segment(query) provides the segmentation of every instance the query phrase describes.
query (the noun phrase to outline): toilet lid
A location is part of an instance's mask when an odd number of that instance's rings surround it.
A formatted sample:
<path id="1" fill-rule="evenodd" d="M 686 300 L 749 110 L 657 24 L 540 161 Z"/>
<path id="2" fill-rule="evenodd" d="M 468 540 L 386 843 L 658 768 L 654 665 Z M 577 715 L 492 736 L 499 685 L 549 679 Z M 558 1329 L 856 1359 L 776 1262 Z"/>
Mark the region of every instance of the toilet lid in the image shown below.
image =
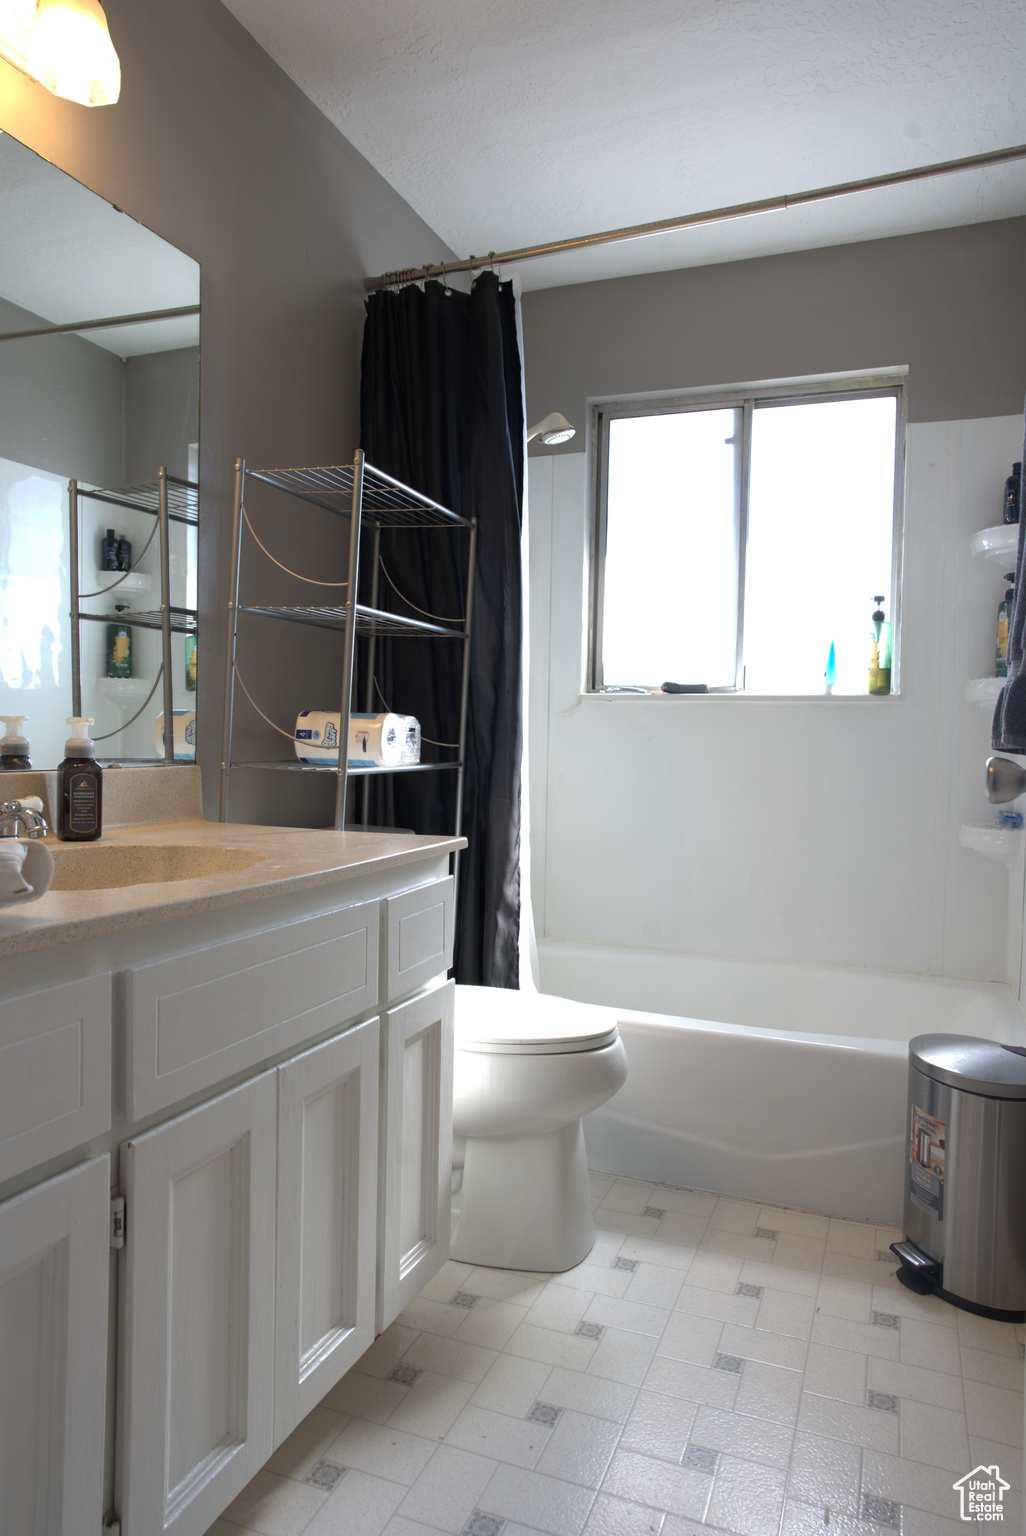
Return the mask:
<path id="1" fill-rule="evenodd" d="M 610 1021 L 612 1010 L 536 993 L 524 993 L 505 989 L 460 985 L 455 988 L 455 1048 L 481 1052 L 530 1055 L 563 1054 L 600 1049 L 618 1040 L 617 1024 Z"/>

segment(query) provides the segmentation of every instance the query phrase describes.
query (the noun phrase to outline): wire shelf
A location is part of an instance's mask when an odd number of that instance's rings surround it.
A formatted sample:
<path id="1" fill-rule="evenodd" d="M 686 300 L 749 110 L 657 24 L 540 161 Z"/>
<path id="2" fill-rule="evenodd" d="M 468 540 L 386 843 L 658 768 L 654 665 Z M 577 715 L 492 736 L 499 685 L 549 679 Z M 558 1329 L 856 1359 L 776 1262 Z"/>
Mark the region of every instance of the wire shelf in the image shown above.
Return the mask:
<path id="1" fill-rule="evenodd" d="M 386 613 L 357 603 L 356 608 L 356 633 L 362 636 L 401 638 L 434 638 L 467 639 L 465 630 Z M 240 605 L 239 611 L 344 632 L 346 621 L 346 609 L 344 605 L 315 606 L 270 606 Z"/>
<path id="2" fill-rule="evenodd" d="M 79 484 L 78 495 L 155 515 L 159 512 L 159 486 L 157 481 L 119 487 L 88 489 Z M 172 520 L 193 525 L 198 524 L 199 500 L 199 488 L 197 484 L 168 474 L 167 479 L 168 513 Z"/>
<path id="3" fill-rule="evenodd" d="M 391 766 L 378 765 L 372 766 L 348 766 L 347 777 L 366 777 L 390 774 L 404 774 L 461 768 L 463 763 L 457 761 L 448 762 L 411 764 Z M 236 768 L 337 775 L 338 771 L 336 766 L 328 764 L 323 765 L 305 764 L 297 761 L 279 760 L 251 761 L 233 759 L 231 763 L 232 770 Z"/>
<path id="4" fill-rule="evenodd" d="M 86 621 L 108 624 L 116 623 L 145 628 L 160 629 L 162 625 L 162 616 L 160 610 L 137 612 L 129 610 L 114 614 L 109 613 L 101 614 L 80 611 L 79 618 Z M 170 612 L 170 628 L 173 633 L 196 633 L 198 629 L 196 611 L 173 607 Z"/>
<path id="5" fill-rule="evenodd" d="M 419 527 L 450 527 L 470 529 L 471 522 L 365 463 L 363 472 L 362 523 L 383 528 Z M 353 495 L 354 464 L 336 466 L 255 470 L 246 467 L 246 478 L 256 479 L 340 515 L 351 515 Z"/>

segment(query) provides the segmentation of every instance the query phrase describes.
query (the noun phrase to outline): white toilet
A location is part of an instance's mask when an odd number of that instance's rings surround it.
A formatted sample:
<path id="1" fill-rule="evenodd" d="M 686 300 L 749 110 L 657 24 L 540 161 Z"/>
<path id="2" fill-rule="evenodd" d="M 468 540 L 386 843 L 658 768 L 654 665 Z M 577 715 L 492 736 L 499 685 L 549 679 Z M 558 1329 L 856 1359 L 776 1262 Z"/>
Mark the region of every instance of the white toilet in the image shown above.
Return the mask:
<path id="1" fill-rule="evenodd" d="M 583 1261 L 595 1242 L 581 1117 L 607 1101 L 627 1079 L 627 1059 L 611 1010 L 531 992 L 460 985 L 455 988 L 454 1157 L 454 1227 L 451 1256 L 472 1265 L 559 1273 Z"/>

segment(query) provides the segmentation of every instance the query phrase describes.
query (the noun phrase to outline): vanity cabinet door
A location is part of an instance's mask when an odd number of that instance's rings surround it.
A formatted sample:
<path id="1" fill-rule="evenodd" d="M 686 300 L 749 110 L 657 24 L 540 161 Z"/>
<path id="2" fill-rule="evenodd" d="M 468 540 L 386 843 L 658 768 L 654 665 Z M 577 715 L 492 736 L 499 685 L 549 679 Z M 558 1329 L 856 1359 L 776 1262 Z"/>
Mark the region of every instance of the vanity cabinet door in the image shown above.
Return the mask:
<path id="1" fill-rule="evenodd" d="M 122 1258 L 118 1420 L 121 1536 L 201 1536 L 272 1453 L 272 1428 L 275 1213 L 276 1072 L 272 1070 L 121 1146 L 121 1172 L 126 1202 L 126 1234 Z"/>
<path id="2" fill-rule="evenodd" d="M 374 1339 L 376 1212 L 377 1198 L 379 1025 L 376 1018 L 290 1060 L 278 1068 L 278 1172 L 274 1440 L 278 1445 L 368 1348 Z"/>
<path id="3" fill-rule="evenodd" d="M 444 982 L 386 1013 L 383 1024 L 382 1112 L 383 1116 L 382 1151 L 383 1186 L 379 1203 L 379 1231 L 378 1330 L 383 1330 L 448 1259 L 450 1240 L 452 1137 L 453 1023 L 454 982 Z"/>
<path id="4" fill-rule="evenodd" d="M 110 1211 L 110 1160 L 106 1154 L 0 1205 L 0 1532 L 5 1536 L 79 1536 L 102 1529 Z"/>

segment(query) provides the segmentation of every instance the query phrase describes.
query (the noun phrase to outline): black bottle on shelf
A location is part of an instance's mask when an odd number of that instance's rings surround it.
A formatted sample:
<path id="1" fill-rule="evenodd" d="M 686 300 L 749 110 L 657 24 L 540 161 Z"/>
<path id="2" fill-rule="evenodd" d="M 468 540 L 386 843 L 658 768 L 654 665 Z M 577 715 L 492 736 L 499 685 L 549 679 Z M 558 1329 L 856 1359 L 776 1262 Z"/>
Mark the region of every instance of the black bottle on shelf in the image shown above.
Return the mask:
<path id="1" fill-rule="evenodd" d="M 113 528 L 107 528 L 105 537 L 101 541 L 101 551 L 100 570 L 105 571 L 118 571 L 118 538 Z"/>
<path id="2" fill-rule="evenodd" d="M 131 569 L 131 542 L 123 535 L 117 539 L 116 554 L 116 567 L 119 571 L 126 572 Z"/>
<path id="3" fill-rule="evenodd" d="M 1004 493 L 1004 524 L 1017 524 L 1020 518 L 1022 461 L 1020 461 L 1013 464 L 1012 474 L 1006 479 Z"/>

